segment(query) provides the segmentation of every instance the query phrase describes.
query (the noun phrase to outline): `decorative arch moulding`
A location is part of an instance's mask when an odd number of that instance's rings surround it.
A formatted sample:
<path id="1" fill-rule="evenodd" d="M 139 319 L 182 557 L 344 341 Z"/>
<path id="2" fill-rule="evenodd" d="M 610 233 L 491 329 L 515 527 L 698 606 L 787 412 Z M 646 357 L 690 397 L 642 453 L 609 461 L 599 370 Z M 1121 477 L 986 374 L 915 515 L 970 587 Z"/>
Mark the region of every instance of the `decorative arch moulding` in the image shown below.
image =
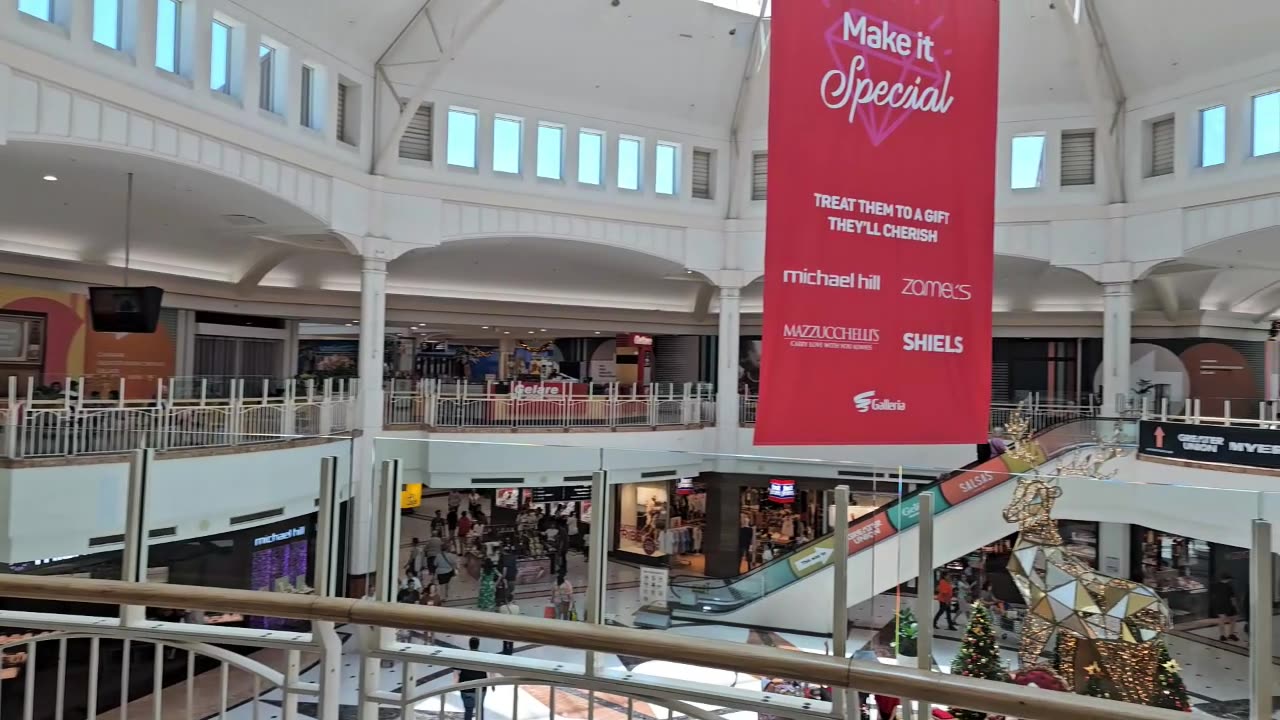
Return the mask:
<path id="1" fill-rule="evenodd" d="M 232 178 L 285 200 L 324 222 L 331 218 L 332 178 L 277 159 L 161 120 L 27 75 L 14 73 L 10 76 L 7 100 L 0 108 L 3 117 L 0 123 L 8 142 L 36 142 L 72 144 L 120 151 L 169 161 Z"/>

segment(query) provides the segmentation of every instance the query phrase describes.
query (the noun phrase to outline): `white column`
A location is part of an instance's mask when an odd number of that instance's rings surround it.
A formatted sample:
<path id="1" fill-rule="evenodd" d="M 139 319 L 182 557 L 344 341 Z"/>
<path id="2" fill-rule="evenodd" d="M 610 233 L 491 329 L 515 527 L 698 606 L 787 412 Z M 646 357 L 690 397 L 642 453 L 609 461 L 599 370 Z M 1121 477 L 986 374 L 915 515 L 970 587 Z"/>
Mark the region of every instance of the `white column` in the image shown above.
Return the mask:
<path id="1" fill-rule="evenodd" d="M 1097 541 L 1098 555 L 1098 567 L 1104 574 L 1118 578 L 1129 578 L 1131 571 L 1131 540 L 1132 532 L 1131 525 L 1123 523 L 1100 522 Z"/>
<path id="2" fill-rule="evenodd" d="M 1103 284 L 1104 317 L 1103 356 L 1103 388 L 1102 409 L 1103 415 L 1112 416 L 1124 408 L 1117 405 L 1121 398 L 1127 398 L 1132 388 L 1130 378 L 1130 354 L 1132 311 L 1132 285 L 1129 281 Z"/>
<path id="3" fill-rule="evenodd" d="M 286 336 L 283 343 L 280 372 L 281 378 L 287 380 L 292 378 L 297 374 L 299 345 L 299 321 L 290 319 L 285 321 Z"/>
<path id="4" fill-rule="evenodd" d="M 720 291 L 717 382 L 717 451 L 723 453 L 736 451 L 739 422 L 739 412 L 738 383 L 740 344 L 740 288 L 723 286 Z"/>
<path id="5" fill-rule="evenodd" d="M 362 260 L 359 351 L 358 362 L 358 411 L 360 434 L 355 440 L 352 467 L 352 497 L 350 511 L 350 533 L 348 571 L 351 575 L 361 575 L 372 571 L 371 543 L 374 515 L 374 443 L 383 426 L 383 357 L 386 311 L 386 260 L 366 258 Z"/>

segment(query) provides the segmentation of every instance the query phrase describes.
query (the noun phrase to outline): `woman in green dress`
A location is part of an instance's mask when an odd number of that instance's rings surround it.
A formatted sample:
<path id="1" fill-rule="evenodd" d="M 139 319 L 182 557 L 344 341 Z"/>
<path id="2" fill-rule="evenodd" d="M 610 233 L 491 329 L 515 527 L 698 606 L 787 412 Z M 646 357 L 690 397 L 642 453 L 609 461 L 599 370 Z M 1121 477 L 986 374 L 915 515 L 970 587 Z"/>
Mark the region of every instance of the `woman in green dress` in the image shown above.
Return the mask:
<path id="1" fill-rule="evenodd" d="M 491 560 L 486 559 L 482 567 L 477 605 L 479 610 L 486 611 L 494 611 L 497 607 L 496 591 L 498 576 L 496 567 Z"/>

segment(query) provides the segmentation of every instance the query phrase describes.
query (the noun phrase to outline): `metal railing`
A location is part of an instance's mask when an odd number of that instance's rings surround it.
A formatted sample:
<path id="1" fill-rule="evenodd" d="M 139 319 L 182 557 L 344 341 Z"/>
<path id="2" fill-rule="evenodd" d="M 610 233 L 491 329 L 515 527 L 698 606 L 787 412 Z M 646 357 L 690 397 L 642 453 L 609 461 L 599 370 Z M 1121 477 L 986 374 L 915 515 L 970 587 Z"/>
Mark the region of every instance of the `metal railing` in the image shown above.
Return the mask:
<path id="1" fill-rule="evenodd" d="M 1090 418 L 1097 417 L 1099 408 L 1092 404 L 1077 404 L 1053 401 L 1042 401 L 1036 398 L 1030 398 L 1022 403 L 993 403 L 990 412 L 990 427 L 995 435 L 1002 434 L 1010 419 L 1016 414 L 1029 424 L 1031 431 L 1037 433 L 1059 424 Z"/>
<path id="2" fill-rule="evenodd" d="M 570 631 L 562 621 L 417 605 L 165 584 L 0 575 L 0 597 L 123 606 L 117 619 L 0 610 L 3 625 L 49 632 L 19 638 L 8 644 L 27 652 L 20 679 L 0 680 L 0 692 L 18 702 L 23 717 L 32 718 L 38 708 L 55 710 L 49 717 L 86 716 L 142 702 L 158 718 L 165 706 L 185 707 L 187 718 L 226 713 L 228 708 L 247 702 L 254 717 L 265 709 L 284 717 L 298 717 L 300 701 L 312 704 L 305 714 L 323 720 L 343 718 L 344 649 L 335 628 L 344 626 L 356 632 L 344 653 L 356 670 L 355 707 L 358 720 L 376 720 L 384 710 L 398 710 L 401 716 L 478 706 L 477 718 L 519 718 L 520 693 L 495 692 L 493 688 L 546 687 L 550 696 L 526 693 L 524 702 L 541 704 L 554 719 L 558 693 L 569 687 L 582 692 L 560 695 L 561 706 L 590 717 L 596 709 L 627 718 L 683 715 L 700 720 L 722 717 L 725 709 L 765 713 L 780 718 L 849 720 L 858 692 L 904 698 L 904 705 L 959 707 L 1030 720 L 1176 720 L 1185 714 L 1143 706 L 841 657 L 589 623 L 575 623 Z M 310 632 L 248 631 L 237 628 L 143 620 L 143 607 L 191 608 L 311 622 Z M 447 633 L 561 648 L 560 659 L 542 659 L 546 651 L 518 657 L 396 639 L 416 633 Z M 836 701 L 768 693 L 762 683 L 714 682 L 706 668 L 757 678 L 783 678 L 836 692 Z M 645 666 L 610 669 L 596 662 L 595 653 L 654 659 L 669 668 L 686 668 L 682 676 L 646 672 Z M 229 646 L 283 650 L 283 673 Z M 74 675 L 67 671 L 73 643 L 82 645 L 90 661 Z M 460 683 L 439 667 L 484 671 L 489 677 Z M 184 681 L 166 690 L 166 668 L 176 664 Z M 102 648 L 108 643 L 122 644 L 123 652 L 109 658 Z M 395 689 L 383 689 L 383 669 L 393 675 Z M 207 667 L 211 682 L 199 683 L 196 667 Z M 317 659 L 313 669 L 303 672 L 303 657 Z M 39 657 L 56 653 L 57 663 L 37 663 Z M 639 715 L 637 701 L 651 706 Z"/>
<path id="3" fill-rule="evenodd" d="M 388 426 L 424 426 L 433 430 L 473 429 L 638 429 L 696 427 L 714 418 L 714 397 L 706 386 L 692 384 L 655 384 L 644 388 L 631 386 L 625 390 L 618 385 L 586 386 L 578 392 L 556 384 L 519 386 L 516 392 L 496 393 L 491 386 L 481 393 L 473 393 L 473 386 L 425 381 L 412 390 L 392 390 L 384 393 L 384 423 Z"/>
<path id="4" fill-rule="evenodd" d="M 25 394 L 20 394 L 12 380 L 0 406 L 0 458 L 25 459 L 115 454 L 146 447 L 164 450 L 211 448 L 280 442 L 306 436 L 325 436 L 350 430 L 354 398 L 330 385 L 302 388 L 287 382 L 282 395 L 254 397 L 245 394 L 243 383 L 233 383 L 234 391 L 228 398 L 174 399 L 164 393 L 165 384 L 160 385 L 159 399 L 87 399 L 81 395 L 39 400 L 29 385 Z"/>
<path id="5" fill-rule="evenodd" d="M 1167 398 L 1158 403 L 1152 402 L 1150 398 L 1141 398 L 1137 404 L 1141 418 L 1147 420 L 1156 420 L 1196 424 L 1253 427 L 1268 429 L 1280 429 L 1280 400 L 1235 399 L 1223 398 L 1192 398 L 1177 402 L 1171 402 Z"/>

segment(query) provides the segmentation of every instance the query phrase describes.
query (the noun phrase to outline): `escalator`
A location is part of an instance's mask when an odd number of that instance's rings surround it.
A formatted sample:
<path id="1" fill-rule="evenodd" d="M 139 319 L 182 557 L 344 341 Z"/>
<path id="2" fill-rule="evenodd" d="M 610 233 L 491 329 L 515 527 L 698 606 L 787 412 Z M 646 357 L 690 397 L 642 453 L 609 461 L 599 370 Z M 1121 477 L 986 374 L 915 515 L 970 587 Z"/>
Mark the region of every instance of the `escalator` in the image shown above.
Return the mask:
<path id="1" fill-rule="evenodd" d="M 1136 422 L 1088 418 L 1060 424 L 1037 434 L 1035 452 L 1023 460 L 1020 453 L 1011 453 L 968 466 L 856 520 L 848 525 L 850 606 L 916 577 L 916 528 L 921 494 L 933 495 L 935 555 L 939 565 L 1006 536 L 1014 529 L 1000 519 L 1000 512 L 1011 496 L 1015 476 L 1079 448 L 1096 445 L 1099 437 L 1113 438 L 1118 427 L 1122 432 L 1110 441 L 1130 444 L 1135 440 Z M 795 629 L 829 628 L 833 573 L 827 572 L 834 554 L 834 534 L 828 534 L 746 573 L 726 579 L 672 577 L 667 603 L 673 619 Z"/>

